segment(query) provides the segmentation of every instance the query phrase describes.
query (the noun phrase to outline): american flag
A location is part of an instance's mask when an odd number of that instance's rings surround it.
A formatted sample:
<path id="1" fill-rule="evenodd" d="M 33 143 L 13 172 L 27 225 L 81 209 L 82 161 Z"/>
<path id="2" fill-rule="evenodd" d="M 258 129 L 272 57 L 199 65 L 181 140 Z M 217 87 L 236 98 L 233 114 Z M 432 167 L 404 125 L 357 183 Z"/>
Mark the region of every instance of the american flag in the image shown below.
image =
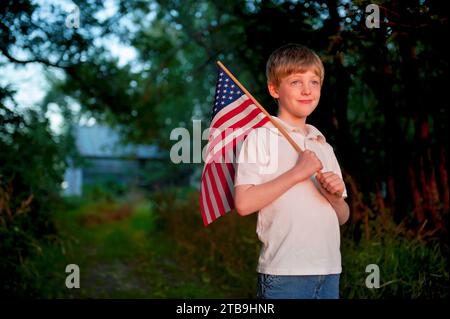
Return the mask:
<path id="1" fill-rule="evenodd" d="M 211 122 L 205 161 L 200 188 L 200 204 L 204 225 L 208 225 L 234 208 L 234 180 L 236 164 L 236 159 L 243 141 L 251 129 L 263 126 L 271 120 L 267 117 L 242 90 L 219 65 L 214 102 L 211 118 Z"/>

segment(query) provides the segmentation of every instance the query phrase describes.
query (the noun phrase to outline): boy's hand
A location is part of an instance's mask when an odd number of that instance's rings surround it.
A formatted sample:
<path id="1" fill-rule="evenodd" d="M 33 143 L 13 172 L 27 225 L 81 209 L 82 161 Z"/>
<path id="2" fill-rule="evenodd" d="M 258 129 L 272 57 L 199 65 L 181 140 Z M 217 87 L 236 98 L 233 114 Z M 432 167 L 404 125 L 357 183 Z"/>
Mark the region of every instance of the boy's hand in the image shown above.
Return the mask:
<path id="1" fill-rule="evenodd" d="M 336 174 L 332 171 L 323 173 L 319 172 L 316 176 L 316 178 L 320 185 L 322 194 L 329 199 L 335 199 L 340 198 L 344 191 L 345 187 L 343 180 Z"/>
<path id="2" fill-rule="evenodd" d="M 298 182 L 300 182 L 308 178 L 318 171 L 320 171 L 323 167 L 322 163 L 314 152 L 309 150 L 304 150 L 300 155 L 296 165 L 292 170 L 295 175 Z"/>

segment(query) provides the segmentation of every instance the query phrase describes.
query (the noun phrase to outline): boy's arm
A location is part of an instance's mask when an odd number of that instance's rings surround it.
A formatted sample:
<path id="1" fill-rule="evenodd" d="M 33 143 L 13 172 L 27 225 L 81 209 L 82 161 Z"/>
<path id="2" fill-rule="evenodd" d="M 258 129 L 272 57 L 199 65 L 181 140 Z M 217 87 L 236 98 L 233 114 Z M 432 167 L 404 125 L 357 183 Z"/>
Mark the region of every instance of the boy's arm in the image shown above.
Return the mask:
<path id="1" fill-rule="evenodd" d="M 265 183 L 257 185 L 240 185 L 235 187 L 235 206 L 238 213 L 242 216 L 248 215 L 258 211 L 272 202 L 296 184 L 308 178 L 316 172 L 322 169 L 322 164 L 313 151 L 306 150 L 302 154 L 297 163 L 293 168 L 274 179 Z"/>
<path id="2" fill-rule="evenodd" d="M 345 187 L 344 183 L 340 177 L 336 173 L 332 172 L 326 172 L 317 174 L 316 178 L 319 183 L 320 190 L 324 197 L 328 200 L 335 211 L 340 225 L 343 225 L 348 219 L 350 210 L 348 205 L 345 200 L 342 196 L 338 196 L 335 194 L 343 194 Z"/>
<path id="3" fill-rule="evenodd" d="M 334 200 L 329 200 L 330 203 L 336 212 L 338 218 L 339 224 L 340 225 L 344 225 L 342 224 L 346 223 L 349 218 L 349 214 L 350 210 L 349 207 L 344 198 L 340 197 Z"/>

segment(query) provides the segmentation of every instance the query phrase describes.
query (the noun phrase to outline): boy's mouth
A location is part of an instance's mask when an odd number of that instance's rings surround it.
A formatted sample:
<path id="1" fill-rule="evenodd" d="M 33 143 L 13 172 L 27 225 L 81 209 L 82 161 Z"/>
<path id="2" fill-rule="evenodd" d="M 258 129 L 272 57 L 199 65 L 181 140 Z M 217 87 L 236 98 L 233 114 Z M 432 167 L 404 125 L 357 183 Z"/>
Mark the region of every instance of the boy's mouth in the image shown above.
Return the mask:
<path id="1" fill-rule="evenodd" d="M 312 99 L 308 99 L 306 100 L 298 100 L 299 103 L 304 104 L 310 104 L 314 101 Z"/>

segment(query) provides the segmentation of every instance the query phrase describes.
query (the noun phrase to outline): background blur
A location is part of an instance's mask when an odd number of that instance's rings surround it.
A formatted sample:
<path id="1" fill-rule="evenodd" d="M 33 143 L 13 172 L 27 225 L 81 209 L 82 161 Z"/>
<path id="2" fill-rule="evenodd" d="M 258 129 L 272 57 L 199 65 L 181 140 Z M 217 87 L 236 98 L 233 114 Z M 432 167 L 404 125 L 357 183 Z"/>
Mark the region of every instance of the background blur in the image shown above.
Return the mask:
<path id="1" fill-rule="evenodd" d="M 341 289 L 342 298 L 444 298 L 449 296 L 448 189 L 448 47 L 448 14 L 444 1 L 375 1 L 380 10 L 379 29 L 366 26 L 368 1 L 226 1 L 95 1 L 43 1 L 7 0 L 0 3 L 0 296 L 44 298 L 242 298 L 255 297 L 258 242 L 255 231 L 257 214 L 241 219 L 234 211 L 205 228 L 199 211 L 198 192 L 202 163 L 172 165 L 168 153 L 175 142 L 169 139 L 172 128 L 185 127 L 192 133 L 192 120 L 202 120 L 202 130 L 208 128 L 216 75 L 215 61 L 220 59 L 273 115 L 277 107 L 266 91 L 265 63 L 271 51 L 290 41 L 313 47 L 325 61 L 326 75 L 321 102 L 309 121 L 324 133 L 340 161 L 349 194 L 351 220 L 341 229 L 343 266 Z M 81 277 L 79 290 L 65 287 L 67 264 L 78 264 Z M 368 289 L 365 284 L 369 263 L 380 267 L 380 289 Z"/>

